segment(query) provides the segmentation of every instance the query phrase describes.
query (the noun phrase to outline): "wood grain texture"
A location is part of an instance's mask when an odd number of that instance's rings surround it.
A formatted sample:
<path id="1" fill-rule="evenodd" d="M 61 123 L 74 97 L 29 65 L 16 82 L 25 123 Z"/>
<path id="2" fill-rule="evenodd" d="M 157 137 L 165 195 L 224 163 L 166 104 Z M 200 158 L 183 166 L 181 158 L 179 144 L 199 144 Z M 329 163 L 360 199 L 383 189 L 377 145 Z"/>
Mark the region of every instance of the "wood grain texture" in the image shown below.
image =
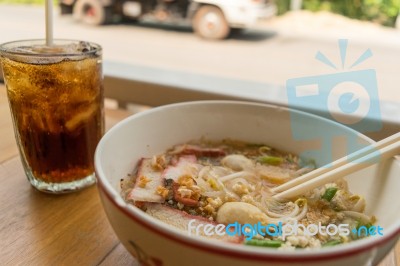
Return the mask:
<path id="1" fill-rule="evenodd" d="M 101 205 L 97 190 L 95 186 L 76 193 L 63 195 L 50 195 L 36 191 L 27 180 L 19 157 L 14 135 L 10 113 L 4 85 L 0 84 L 0 213 L 0 252 L 1 264 L 16 265 L 97 265 L 120 243 L 110 226 Z M 117 122 L 131 114 L 125 111 L 115 110 L 106 110 L 106 129 L 110 128 Z"/>
<path id="2" fill-rule="evenodd" d="M 95 186 L 77 193 L 62 195 L 50 195 L 39 192 L 32 188 L 25 176 L 19 158 L 15 157 L 1 165 L 1 182 L 0 193 L 1 197 L 0 240 L 0 257 L 3 263 L 10 265 L 16 265 L 23 262 L 27 265 L 77 265 L 83 262 L 87 264 L 98 264 L 118 242 L 106 218 L 101 206 Z"/>
<path id="3" fill-rule="evenodd" d="M 119 243 L 108 255 L 99 265 L 102 266 L 138 266 L 140 265 L 137 260 L 134 259 L 127 251 L 121 243 Z"/>
<path id="4" fill-rule="evenodd" d="M 95 186 L 76 193 L 63 195 L 50 195 L 36 191 L 28 182 L 22 168 L 13 134 L 12 124 L 5 92 L 5 87 L 0 84 L 0 202 L 0 265 L 87 265 L 116 266 L 138 266 L 137 261 L 129 254 L 118 240 L 107 220 L 104 212 Z M 126 111 L 106 109 L 106 128 L 110 128 L 122 119 L 132 114 Z M 397 244 L 395 251 L 391 252 L 379 266 L 391 266 L 400 265 L 400 244 Z"/>

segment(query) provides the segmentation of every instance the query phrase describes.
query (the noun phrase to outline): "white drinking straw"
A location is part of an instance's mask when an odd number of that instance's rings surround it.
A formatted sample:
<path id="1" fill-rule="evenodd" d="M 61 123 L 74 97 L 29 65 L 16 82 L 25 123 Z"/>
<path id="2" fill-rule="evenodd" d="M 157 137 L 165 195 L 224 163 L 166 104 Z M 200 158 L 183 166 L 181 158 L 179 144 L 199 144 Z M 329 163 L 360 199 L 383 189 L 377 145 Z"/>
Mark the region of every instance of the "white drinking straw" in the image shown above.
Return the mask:
<path id="1" fill-rule="evenodd" d="M 53 5 L 52 0 L 46 0 L 45 7 L 45 13 L 46 19 L 45 17 L 46 27 L 46 45 L 48 46 L 52 46 L 53 44 Z"/>

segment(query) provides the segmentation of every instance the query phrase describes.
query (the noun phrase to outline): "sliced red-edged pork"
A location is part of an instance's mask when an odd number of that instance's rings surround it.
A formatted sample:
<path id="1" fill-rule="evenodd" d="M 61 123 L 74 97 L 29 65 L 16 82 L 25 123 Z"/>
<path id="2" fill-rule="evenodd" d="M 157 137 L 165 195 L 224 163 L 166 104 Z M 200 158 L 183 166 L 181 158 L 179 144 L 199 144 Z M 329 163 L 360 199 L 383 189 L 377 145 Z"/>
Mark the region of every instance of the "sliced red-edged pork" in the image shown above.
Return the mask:
<path id="1" fill-rule="evenodd" d="M 173 152 L 173 153 L 177 154 L 188 155 L 192 155 L 208 157 L 215 157 L 224 156 L 227 154 L 226 153 L 223 149 L 219 148 L 206 148 L 195 145 L 187 144 L 182 144 L 184 145 L 177 146 Z"/>
<path id="2" fill-rule="evenodd" d="M 160 186 L 164 188 L 164 180 L 162 176 L 162 172 L 155 170 L 152 166 L 152 160 L 149 158 L 142 158 L 139 162 L 137 176 L 134 187 L 128 195 L 126 200 L 161 203 L 165 201 L 165 200 L 161 195 L 157 194 L 157 190 Z"/>
<path id="3" fill-rule="evenodd" d="M 226 234 L 222 235 L 216 233 L 216 226 L 219 226 L 218 232 L 224 232 L 225 230 L 222 226 L 215 222 L 209 220 L 203 217 L 191 215 L 183 211 L 172 208 L 162 204 L 149 203 L 145 204 L 146 209 L 146 213 L 157 219 L 162 221 L 167 224 L 175 227 L 180 230 L 189 235 L 196 236 L 205 237 L 211 239 L 215 239 L 233 243 L 243 243 L 245 237 L 241 236 L 231 236 Z M 207 230 L 209 233 L 205 233 Z"/>
<path id="4" fill-rule="evenodd" d="M 180 186 L 178 183 L 174 182 L 173 181 L 172 187 L 174 198 L 176 201 L 181 203 L 185 205 L 186 206 L 194 207 L 198 206 L 199 201 L 191 198 L 183 197 L 182 197 L 179 192 L 179 188 Z"/>
<path id="5" fill-rule="evenodd" d="M 184 155 L 180 157 L 179 156 L 178 162 L 173 166 L 168 166 L 164 171 L 161 176 L 165 179 L 171 179 L 175 181 L 177 181 L 180 177 L 185 176 L 190 176 L 195 177 L 199 174 L 198 173 L 202 167 L 202 165 L 196 163 L 197 159 L 195 155 Z"/>

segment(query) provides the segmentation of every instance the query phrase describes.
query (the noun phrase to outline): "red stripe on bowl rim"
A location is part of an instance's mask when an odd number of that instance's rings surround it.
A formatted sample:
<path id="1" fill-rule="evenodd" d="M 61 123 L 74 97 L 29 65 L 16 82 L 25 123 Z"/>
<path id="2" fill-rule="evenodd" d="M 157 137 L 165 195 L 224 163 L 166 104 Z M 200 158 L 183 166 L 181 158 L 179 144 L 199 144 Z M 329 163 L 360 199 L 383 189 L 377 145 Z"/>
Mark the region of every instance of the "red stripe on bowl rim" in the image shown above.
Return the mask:
<path id="1" fill-rule="evenodd" d="M 269 254 L 249 254 L 245 251 L 232 251 L 215 246 L 216 247 L 210 247 L 201 243 L 194 243 L 174 235 L 172 232 L 165 231 L 150 224 L 138 217 L 137 217 L 131 212 L 122 206 L 115 202 L 114 198 L 102 182 L 101 178 L 98 178 L 97 187 L 103 191 L 107 198 L 111 201 L 113 205 L 127 216 L 132 219 L 143 227 L 165 238 L 182 244 L 186 247 L 197 249 L 219 255 L 236 258 L 244 260 L 257 261 L 280 262 L 292 263 L 319 262 L 330 260 L 330 261 L 338 259 L 352 256 L 383 245 L 395 238 L 400 234 L 400 228 L 389 235 L 382 236 L 379 240 L 365 246 L 348 251 L 337 251 L 333 254 L 307 255 L 308 254 L 299 255 L 291 255 L 290 257 L 272 256 Z M 95 175 L 99 176 L 97 170 Z"/>

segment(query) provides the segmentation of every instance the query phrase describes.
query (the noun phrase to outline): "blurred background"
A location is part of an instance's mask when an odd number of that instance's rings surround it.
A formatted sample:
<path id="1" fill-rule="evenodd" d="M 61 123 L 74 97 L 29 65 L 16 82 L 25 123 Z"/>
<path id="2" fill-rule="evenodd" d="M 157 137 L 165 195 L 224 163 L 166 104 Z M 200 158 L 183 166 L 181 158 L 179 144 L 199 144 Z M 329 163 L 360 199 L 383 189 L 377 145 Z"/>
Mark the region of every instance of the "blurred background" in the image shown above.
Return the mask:
<path id="1" fill-rule="evenodd" d="M 315 12 L 322 11 L 327 11 L 341 15 L 350 18 L 373 22 L 382 25 L 393 27 L 396 25 L 396 21 L 399 13 L 400 4 L 400 0 L 305 0 L 301 1 L 298 1 L 296 7 Z M 281 0 L 276 2 L 278 6 L 278 14 L 284 14 L 290 10 L 291 4 L 297 1 Z"/>
<path id="2" fill-rule="evenodd" d="M 400 0 L 278 0 L 274 2 L 267 0 L 134 0 L 54 0 L 54 29 L 56 38 L 83 39 L 96 42 L 104 46 L 104 60 L 137 66 L 147 75 L 162 82 L 159 72 L 151 70 L 167 70 L 182 74 L 192 74 L 249 83 L 241 89 L 251 91 L 255 87 L 266 87 L 265 93 L 272 93 L 274 89 L 284 88 L 287 80 L 293 78 L 329 74 L 345 71 L 363 53 L 369 48 L 372 52 L 373 56 L 352 70 L 372 69 L 376 70 L 380 100 L 400 105 L 400 25 L 399 13 Z M 17 39 L 44 38 L 44 0 L 0 0 L 0 43 Z M 341 66 L 338 39 L 349 39 L 345 65 L 335 70 L 315 59 L 316 52 L 322 52 L 334 65 Z"/>

